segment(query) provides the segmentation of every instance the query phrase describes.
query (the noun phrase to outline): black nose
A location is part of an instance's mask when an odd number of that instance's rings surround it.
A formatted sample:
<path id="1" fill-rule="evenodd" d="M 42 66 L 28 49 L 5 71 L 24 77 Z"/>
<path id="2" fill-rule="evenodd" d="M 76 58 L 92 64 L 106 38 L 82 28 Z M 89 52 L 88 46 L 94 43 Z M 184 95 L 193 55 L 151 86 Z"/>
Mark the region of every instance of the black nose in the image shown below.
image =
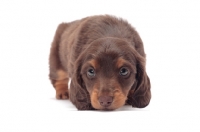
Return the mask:
<path id="1" fill-rule="evenodd" d="M 113 98 L 114 97 L 108 96 L 100 96 L 99 98 L 99 102 L 101 106 L 106 107 L 110 106 L 112 104 Z"/>

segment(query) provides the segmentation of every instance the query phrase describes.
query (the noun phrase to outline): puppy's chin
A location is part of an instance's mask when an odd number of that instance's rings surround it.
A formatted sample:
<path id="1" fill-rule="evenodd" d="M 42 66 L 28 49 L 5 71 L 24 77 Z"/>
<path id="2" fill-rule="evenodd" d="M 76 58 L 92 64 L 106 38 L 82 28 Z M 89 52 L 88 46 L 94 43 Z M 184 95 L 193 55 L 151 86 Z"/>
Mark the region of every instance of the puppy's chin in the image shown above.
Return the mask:
<path id="1" fill-rule="evenodd" d="M 104 111 L 112 111 L 116 109 L 103 108 L 103 109 L 100 110 Z"/>
<path id="2" fill-rule="evenodd" d="M 99 104 L 93 104 L 92 102 L 92 106 L 97 110 L 108 111 L 112 111 L 117 109 L 123 106 L 124 106 L 125 102 L 125 99 L 123 104 L 122 101 L 118 102 L 119 103 L 116 102 L 111 105 L 107 107 L 104 107 Z"/>
<path id="3" fill-rule="evenodd" d="M 115 108 L 109 107 L 100 107 L 102 108 L 98 108 L 97 110 L 104 111 L 112 111 L 118 108 L 113 109 Z"/>
<path id="4" fill-rule="evenodd" d="M 112 111 L 117 109 L 123 106 L 124 104 L 123 105 L 116 107 L 112 106 L 112 105 L 108 107 L 102 107 L 97 110 L 108 111 Z"/>

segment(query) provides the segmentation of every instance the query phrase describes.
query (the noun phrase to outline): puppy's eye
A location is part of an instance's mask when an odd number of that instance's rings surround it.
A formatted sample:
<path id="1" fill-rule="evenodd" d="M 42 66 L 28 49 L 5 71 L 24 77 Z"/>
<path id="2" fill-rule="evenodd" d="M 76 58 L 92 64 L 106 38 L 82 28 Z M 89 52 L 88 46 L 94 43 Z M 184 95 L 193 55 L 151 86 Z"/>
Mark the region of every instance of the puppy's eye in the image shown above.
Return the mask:
<path id="1" fill-rule="evenodd" d="M 119 75 L 120 73 L 120 75 L 125 77 L 129 75 L 130 72 L 129 71 L 126 67 L 122 67 L 120 70 Z"/>
<path id="2" fill-rule="evenodd" d="M 95 77 L 95 70 L 93 68 L 89 68 L 87 72 L 88 77 Z"/>

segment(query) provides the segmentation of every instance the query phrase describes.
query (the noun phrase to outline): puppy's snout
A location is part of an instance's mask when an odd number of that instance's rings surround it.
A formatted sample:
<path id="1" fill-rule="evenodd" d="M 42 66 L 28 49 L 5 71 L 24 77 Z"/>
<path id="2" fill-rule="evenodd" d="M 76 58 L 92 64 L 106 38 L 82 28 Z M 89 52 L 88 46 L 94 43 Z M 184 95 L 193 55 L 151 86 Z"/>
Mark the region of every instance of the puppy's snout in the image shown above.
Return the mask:
<path id="1" fill-rule="evenodd" d="M 110 106 L 111 105 L 113 101 L 113 97 L 109 96 L 100 96 L 99 98 L 99 102 L 101 106 L 106 107 Z"/>

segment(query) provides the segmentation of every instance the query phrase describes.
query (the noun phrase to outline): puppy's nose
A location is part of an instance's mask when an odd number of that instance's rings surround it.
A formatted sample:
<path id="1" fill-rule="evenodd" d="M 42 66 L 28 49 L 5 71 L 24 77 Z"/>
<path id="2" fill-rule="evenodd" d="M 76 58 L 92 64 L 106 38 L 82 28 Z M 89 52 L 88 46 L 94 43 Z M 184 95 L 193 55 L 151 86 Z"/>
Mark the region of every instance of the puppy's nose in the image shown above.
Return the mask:
<path id="1" fill-rule="evenodd" d="M 100 96 L 99 98 L 99 102 L 101 106 L 106 107 L 110 106 L 112 104 L 113 98 L 114 97 L 108 96 Z"/>

